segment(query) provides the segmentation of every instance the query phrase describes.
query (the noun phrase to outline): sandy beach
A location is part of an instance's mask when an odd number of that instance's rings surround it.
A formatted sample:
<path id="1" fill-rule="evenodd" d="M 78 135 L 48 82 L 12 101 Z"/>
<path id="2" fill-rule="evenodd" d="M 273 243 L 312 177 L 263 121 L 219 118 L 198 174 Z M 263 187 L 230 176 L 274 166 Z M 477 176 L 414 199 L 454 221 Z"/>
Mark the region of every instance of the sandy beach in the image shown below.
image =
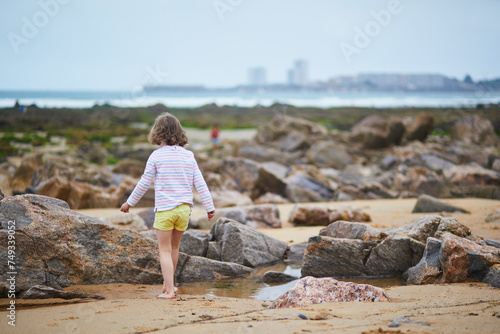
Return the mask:
<path id="1" fill-rule="evenodd" d="M 220 297 L 181 284 L 177 298 L 171 301 L 156 299 L 160 286 L 117 284 L 73 286 L 65 290 L 99 294 L 107 298 L 101 301 L 52 299 L 44 300 L 17 300 L 16 328 L 9 326 L 5 318 L 0 324 L 0 332 L 5 333 L 241 333 L 464 333 L 495 333 L 500 331 L 500 290 L 483 283 L 469 282 L 468 283 L 413 286 L 394 286 L 384 287 L 392 303 L 328 303 L 299 308 L 272 310 L 266 309 L 272 301 L 249 298 Z M 371 214 L 373 227 L 401 226 L 410 222 L 423 214 L 410 214 L 416 199 L 396 200 L 372 200 L 348 202 L 316 203 L 310 205 L 355 206 Z M 485 217 L 500 207 L 500 201 L 476 199 L 453 199 L 446 202 L 469 210 L 471 214 L 454 214 L 459 221 L 469 226 L 473 232 L 486 238 L 500 240 L 500 223 L 485 223 Z M 301 242 L 318 233 L 320 227 L 293 227 L 287 220 L 293 204 L 279 205 L 283 225 L 282 229 L 261 229 L 262 232 L 287 242 Z M 95 210 L 80 210 L 85 214 L 97 217 L 116 213 L 118 209 L 99 209 Z M 398 317 L 405 317 L 419 323 L 404 323 L 398 328 L 388 327 Z M 2 299 L 0 302 L 4 311 L 9 299 Z"/>

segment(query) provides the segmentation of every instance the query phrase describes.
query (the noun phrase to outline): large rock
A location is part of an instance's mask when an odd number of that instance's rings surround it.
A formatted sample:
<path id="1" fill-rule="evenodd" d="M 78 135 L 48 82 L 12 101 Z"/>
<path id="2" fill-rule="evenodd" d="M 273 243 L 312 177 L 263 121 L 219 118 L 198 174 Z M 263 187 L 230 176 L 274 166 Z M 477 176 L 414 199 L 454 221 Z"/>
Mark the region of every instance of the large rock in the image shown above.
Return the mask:
<path id="1" fill-rule="evenodd" d="M 228 219 L 221 218 L 217 222 L 211 229 L 210 233 L 213 235 L 213 239 L 219 243 L 221 247 L 221 261 L 238 263 L 252 268 L 264 266 L 276 263 L 282 260 L 287 249 L 287 244 L 281 241 L 263 234 L 249 227 L 234 221 Z"/>
<path id="2" fill-rule="evenodd" d="M 452 212 L 467 213 L 471 213 L 464 209 L 448 204 L 443 201 L 437 199 L 437 198 L 425 194 L 419 196 L 417 201 L 411 213 L 419 213 L 442 212 Z"/>
<path id="3" fill-rule="evenodd" d="M 451 183 L 460 186 L 489 185 L 500 186 L 500 173 L 492 170 L 487 169 L 479 165 L 475 164 L 467 165 L 454 166 L 444 171 L 444 177 Z"/>
<path id="4" fill-rule="evenodd" d="M 333 222 L 342 220 L 344 221 L 367 222 L 371 221 L 370 216 L 357 208 L 345 207 L 338 207 L 338 208 L 318 206 L 312 206 L 301 204 L 296 204 L 292 210 L 289 220 L 292 223 L 297 226 L 303 225 L 306 226 L 326 226 Z"/>
<path id="5" fill-rule="evenodd" d="M 487 245 L 480 240 L 472 240 L 460 237 L 454 234 L 445 231 L 441 236 L 442 240 L 432 238 L 428 238 L 424 255 L 418 264 L 407 271 L 404 276 L 408 284 L 456 283 L 473 279 L 485 282 L 493 286 L 498 283 L 498 268 L 500 261 L 500 249 L 495 247 L 491 247 Z"/>
<path id="6" fill-rule="evenodd" d="M 95 186 L 85 183 L 73 181 L 68 181 L 60 176 L 54 176 L 40 184 L 36 194 L 57 198 L 67 202 L 72 209 L 114 207 L 118 207 L 120 203 L 120 199 L 123 197 L 126 190 L 122 187 L 111 187 L 108 189 Z"/>
<path id="7" fill-rule="evenodd" d="M 439 198 L 446 194 L 446 185 L 443 179 L 435 172 L 420 166 L 409 167 L 404 176 L 398 173 L 394 179 L 394 189 L 400 191 L 407 191 L 418 194 L 427 194 Z"/>
<path id="8" fill-rule="evenodd" d="M 362 223 L 343 221 L 337 221 L 330 224 L 326 227 L 320 230 L 319 235 L 324 236 L 335 238 L 358 239 L 364 241 L 381 241 L 387 237 L 388 235 L 384 232 L 374 228 L 366 224 Z"/>
<path id="9" fill-rule="evenodd" d="M 375 275 L 375 273 L 368 272 L 365 267 L 366 259 L 369 255 L 372 249 L 377 245 L 377 241 L 366 241 L 351 239 L 339 239 L 322 236 L 310 237 L 303 261 L 302 276 L 327 277 L 360 276 Z"/>
<path id="10" fill-rule="evenodd" d="M 425 141 L 428 135 L 432 132 L 434 124 L 434 119 L 431 113 L 419 113 L 415 118 L 411 118 L 409 121 L 405 122 L 406 131 L 405 135 L 405 139 L 408 141 L 417 140 L 421 141 Z"/>
<path id="11" fill-rule="evenodd" d="M 361 143 L 363 148 L 374 149 L 384 148 L 395 144 L 399 144 L 405 132 L 405 128 L 401 120 L 393 118 L 389 120 L 378 115 L 373 115 L 365 118 L 354 126 L 351 131 L 351 141 Z"/>
<path id="12" fill-rule="evenodd" d="M 159 284 L 163 281 L 160 269 L 157 247 L 155 242 L 133 231 L 115 228 L 102 224 L 97 220 L 72 211 L 65 202 L 49 197 L 33 195 L 21 195 L 7 198 L 0 202 L 0 215 L 2 223 L 16 221 L 16 256 L 15 261 L 18 274 L 16 278 L 16 291 L 24 291 L 36 285 L 44 285 L 58 289 L 75 284 L 100 284 L 120 282 L 125 283 Z M 8 236 L 7 225 L 0 232 L 0 252 L 3 258 L 7 258 L 7 242 Z M 2 282 L 6 282 L 8 269 L 6 260 L 2 265 Z M 5 292 L 5 284 L 1 292 Z"/>
<path id="13" fill-rule="evenodd" d="M 428 238 L 442 239 L 451 235 L 473 244 L 486 245 L 482 238 L 471 234 L 470 229 L 453 218 L 445 218 L 438 216 L 424 216 L 405 226 L 388 229 L 374 229 L 365 224 L 344 222 L 337 222 L 330 224 L 328 228 L 321 230 L 320 235 L 310 238 L 306 252 L 304 256 L 302 272 L 304 276 L 308 275 L 318 277 L 323 277 L 399 275 L 418 264 L 423 255 Z"/>
<path id="14" fill-rule="evenodd" d="M 351 157 L 343 147 L 333 142 L 327 141 L 321 141 L 323 142 L 314 143 L 311 147 L 307 152 L 308 162 L 319 167 L 329 167 L 337 169 L 343 169 L 346 165 L 354 163 Z"/>
<path id="15" fill-rule="evenodd" d="M 288 199 L 293 202 L 322 202 L 331 200 L 333 198 L 334 192 L 330 187 L 330 186 L 320 182 L 310 177 L 299 174 L 296 174 L 287 178 L 287 184 L 285 192 Z"/>
<path id="16" fill-rule="evenodd" d="M 464 282 L 470 277 L 480 280 L 484 279 L 490 267 L 500 263 L 500 249 L 493 247 L 480 245 L 467 239 L 458 237 L 450 233 L 444 233 L 441 245 L 441 262 L 443 274 L 441 281 L 447 283 L 453 283 Z"/>
<path id="17" fill-rule="evenodd" d="M 66 203 L 57 199 L 36 195 L 20 195 L 3 199 L 0 203 L 0 220 L 2 224 L 0 231 L 0 254 L 3 258 L 8 259 L 8 227 L 15 221 L 16 255 L 14 260 L 17 273 L 15 289 L 16 293 L 25 291 L 36 285 L 43 285 L 58 289 L 75 284 L 104 284 L 108 283 L 159 284 L 163 281 L 159 261 L 157 243 L 143 235 L 133 231 L 113 227 L 103 224 L 98 220 L 72 211 Z M 251 272 L 248 268 L 203 258 L 197 258 L 181 253 L 176 275 L 182 281 L 199 281 L 207 279 L 219 279 L 245 275 Z M 13 269 L 8 267 L 8 262 L 0 263 L 1 273 L 0 297 L 6 297 L 8 290 L 7 282 L 8 274 Z"/>
<path id="18" fill-rule="evenodd" d="M 175 278 L 176 282 L 191 282 L 210 281 L 226 279 L 238 277 L 244 277 L 255 272 L 255 270 L 239 264 L 227 262 L 222 262 L 202 257 L 192 256 L 182 253 L 180 253 Z"/>
<path id="19" fill-rule="evenodd" d="M 469 115 L 457 121 L 451 129 L 451 139 L 455 141 L 461 141 L 467 144 L 490 145 L 494 145 L 499 141 L 491 122 L 479 115 Z"/>
<path id="20" fill-rule="evenodd" d="M 182 237 L 180 242 L 179 251 L 189 255 L 205 257 L 207 253 L 209 242 L 211 238 L 208 234 L 202 231 L 196 230 L 186 230 Z"/>
<path id="21" fill-rule="evenodd" d="M 390 301 L 386 293 L 383 289 L 366 284 L 358 284 L 351 282 L 344 282 L 338 281 L 332 278 L 324 278 L 304 277 L 297 282 L 291 289 L 281 296 L 276 299 L 269 307 L 269 309 L 300 307 L 321 303 L 362 301 L 363 302 L 388 302 Z"/>

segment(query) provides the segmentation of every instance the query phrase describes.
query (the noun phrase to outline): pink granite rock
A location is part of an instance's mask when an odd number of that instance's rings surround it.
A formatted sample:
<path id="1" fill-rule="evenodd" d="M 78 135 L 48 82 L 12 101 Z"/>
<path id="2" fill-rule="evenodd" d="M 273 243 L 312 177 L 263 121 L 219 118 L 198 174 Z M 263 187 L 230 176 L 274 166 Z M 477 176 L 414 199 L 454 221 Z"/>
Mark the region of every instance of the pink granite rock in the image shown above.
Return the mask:
<path id="1" fill-rule="evenodd" d="M 370 285 L 339 281 L 329 277 L 323 278 L 316 278 L 308 276 L 301 279 L 287 292 L 275 300 L 269 307 L 269 309 L 301 307 L 313 304 L 335 302 L 363 301 L 380 302 L 389 302 L 390 300 L 383 289 Z"/>

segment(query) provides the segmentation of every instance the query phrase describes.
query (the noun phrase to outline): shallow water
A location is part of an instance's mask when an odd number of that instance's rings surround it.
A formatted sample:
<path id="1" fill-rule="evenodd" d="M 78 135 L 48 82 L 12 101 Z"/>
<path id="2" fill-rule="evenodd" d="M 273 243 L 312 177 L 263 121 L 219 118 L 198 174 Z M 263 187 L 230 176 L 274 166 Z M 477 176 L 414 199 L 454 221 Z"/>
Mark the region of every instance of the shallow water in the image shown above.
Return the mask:
<path id="1" fill-rule="evenodd" d="M 210 296 L 238 298 L 251 298 L 259 300 L 274 300 L 290 289 L 297 281 L 301 275 L 301 263 L 280 263 L 275 265 L 261 268 L 258 268 L 256 273 L 246 278 L 241 278 L 207 282 L 178 283 L 179 294 L 205 295 Z M 383 288 L 404 285 L 404 282 L 399 277 L 381 277 L 371 278 L 364 277 L 360 278 L 335 278 L 342 281 L 349 281 L 362 284 L 369 284 Z M 279 283 L 273 284 L 261 282 L 260 279 L 264 273 L 271 270 L 276 271 L 283 272 L 291 275 L 297 277 L 297 280 L 285 283 Z"/>

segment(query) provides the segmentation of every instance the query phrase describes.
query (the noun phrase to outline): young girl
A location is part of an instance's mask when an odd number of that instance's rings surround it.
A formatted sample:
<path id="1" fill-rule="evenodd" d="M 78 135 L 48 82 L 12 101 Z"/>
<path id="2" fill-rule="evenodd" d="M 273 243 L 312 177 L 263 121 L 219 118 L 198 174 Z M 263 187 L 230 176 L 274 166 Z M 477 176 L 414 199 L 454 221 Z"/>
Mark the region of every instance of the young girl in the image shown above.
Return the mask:
<path id="1" fill-rule="evenodd" d="M 192 152 L 182 148 L 189 142 L 180 123 L 173 115 L 166 113 L 157 118 L 149 134 L 149 141 L 154 145 L 161 145 L 150 156 L 147 162 L 145 170 L 140 180 L 127 200 L 121 207 L 122 212 L 128 213 L 131 206 L 135 206 L 148 189 L 153 179 L 155 191 L 155 221 L 153 226 L 156 230 L 159 246 L 160 262 L 164 282 L 162 294 L 158 295 L 159 298 L 171 299 L 175 298 L 174 276 L 179 254 L 179 245 L 182 236 L 187 227 L 193 203 L 193 185 L 195 186 L 210 219 L 214 216 L 215 209 L 211 195 Z"/>

